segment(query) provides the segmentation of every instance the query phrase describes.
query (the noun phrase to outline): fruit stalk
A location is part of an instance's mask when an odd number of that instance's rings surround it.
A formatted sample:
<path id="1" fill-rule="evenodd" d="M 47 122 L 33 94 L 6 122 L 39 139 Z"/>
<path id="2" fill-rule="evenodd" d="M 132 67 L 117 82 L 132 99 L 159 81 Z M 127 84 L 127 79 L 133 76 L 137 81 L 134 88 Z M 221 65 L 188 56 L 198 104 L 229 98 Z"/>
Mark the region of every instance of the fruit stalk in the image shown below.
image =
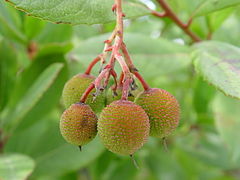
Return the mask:
<path id="1" fill-rule="evenodd" d="M 101 56 L 99 54 L 89 65 L 85 72 L 86 75 L 90 75 L 92 68 L 101 60 Z"/>
<path id="2" fill-rule="evenodd" d="M 130 70 L 141 83 L 144 89 L 145 90 L 151 89 L 150 88 L 150 87 L 144 79 L 140 74 L 134 65 L 131 57 L 127 49 L 125 44 L 123 43 L 121 47 L 123 53 L 127 64 Z"/>
<path id="3" fill-rule="evenodd" d="M 85 70 L 85 74 L 90 75 L 92 69 L 97 63 L 97 62 L 101 61 L 102 65 L 106 63 L 106 59 L 108 52 L 107 50 L 110 48 L 112 43 L 115 38 L 116 34 L 116 27 L 108 39 L 104 41 L 105 45 L 102 53 L 100 54 L 94 59 L 93 60 L 89 65 L 86 71 Z"/>
<path id="4" fill-rule="evenodd" d="M 124 100 L 127 100 L 128 96 L 128 93 L 130 85 L 132 82 L 131 74 L 129 69 L 124 59 L 121 55 L 116 55 L 116 58 L 120 65 L 123 71 L 124 77 L 124 79 L 122 91 L 122 98 L 120 99 Z"/>

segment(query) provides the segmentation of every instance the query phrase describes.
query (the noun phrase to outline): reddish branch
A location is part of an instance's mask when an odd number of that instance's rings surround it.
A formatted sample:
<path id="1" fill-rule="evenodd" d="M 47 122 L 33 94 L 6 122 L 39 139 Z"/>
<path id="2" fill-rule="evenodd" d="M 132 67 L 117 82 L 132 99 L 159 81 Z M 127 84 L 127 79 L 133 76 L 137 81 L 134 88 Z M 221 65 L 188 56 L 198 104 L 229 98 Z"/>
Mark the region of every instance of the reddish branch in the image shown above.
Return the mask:
<path id="1" fill-rule="evenodd" d="M 145 90 L 149 90 L 150 88 L 150 87 L 143 78 L 140 74 L 139 72 L 135 71 L 133 73 L 136 77 L 141 83 L 144 89 Z"/>
<path id="2" fill-rule="evenodd" d="M 152 11 L 152 14 L 157 17 L 164 18 L 162 17 L 167 17 L 171 19 L 191 38 L 194 42 L 198 42 L 202 40 L 201 39 L 189 29 L 190 25 L 191 25 L 192 19 L 189 20 L 187 24 L 183 23 L 172 10 L 165 0 L 157 0 L 157 1 L 164 10 L 166 12 L 162 13 L 159 13 L 155 11 Z"/>
<path id="3" fill-rule="evenodd" d="M 96 64 L 96 63 L 100 61 L 101 59 L 100 55 L 96 57 L 90 64 L 85 72 L 86 75 L 89 75 L 90 74 L 92 69 Z"/>
<path id="4" fill-rule="evenodd" d="M 80 100 L 80 102 L 85 103 L 88 96 L 93 89 L 94 89 L 95 85 L 92 83 L 85 91 L 82 96 Z"/>

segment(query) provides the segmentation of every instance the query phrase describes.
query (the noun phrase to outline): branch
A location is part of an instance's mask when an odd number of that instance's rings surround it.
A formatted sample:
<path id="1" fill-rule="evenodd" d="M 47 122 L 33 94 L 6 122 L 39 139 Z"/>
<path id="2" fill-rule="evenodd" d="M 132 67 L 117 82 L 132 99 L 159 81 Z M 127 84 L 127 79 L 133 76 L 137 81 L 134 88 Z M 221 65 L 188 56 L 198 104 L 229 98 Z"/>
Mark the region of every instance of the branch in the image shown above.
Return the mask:
<path id="1" fill-rule="evenodd" d="M 86 75 L 90 75 L 92 69 L 95 65 L 95 64 L 101 60 L 101 59 L 100 55 L 96 57 L 89 65 L 86 71 L 85 72 Z"/>
<path id="2" fill-rule="evenodd" d="M 152 13 L 154 16 L 162 18 L 163 17 L 167 17 L 173 20 L 187 35 L 195 42 L 200 42 L 201 40 L 197 35 L 192 32 L 189 28 L 192 21 L 192 19 L 189 20 L 187 24 L 183 23 L 172 10 L 165 0 L 157 0 L 157 1 L 164 10 L 165 12 L 162 14 L 155 11 L 152 11 Z"/>

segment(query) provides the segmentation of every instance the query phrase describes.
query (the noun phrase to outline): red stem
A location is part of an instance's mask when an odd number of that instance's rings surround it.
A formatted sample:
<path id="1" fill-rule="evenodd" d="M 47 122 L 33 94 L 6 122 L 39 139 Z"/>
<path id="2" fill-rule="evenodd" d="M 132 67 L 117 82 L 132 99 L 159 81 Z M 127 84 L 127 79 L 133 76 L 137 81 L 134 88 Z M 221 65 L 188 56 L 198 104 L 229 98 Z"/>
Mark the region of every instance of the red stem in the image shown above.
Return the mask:
<path id="1" fill-rule="evenodd" d="M 101 59 L 100 55 L 96 57 L 89 65 L 85 72 L 86 75 L 90 75 L 92 69 L 96 64 L 96 63 L 100 61 Z"/>
<path id="2" fill-rule="evenodd" d="M 121 100 L 127 100 L 128 98 L 129 89 L 131 82 L 132 84 L 132 79 L 131 78 L 127 78 L 127 80 L 126 78 L 123 84 L 122 91 L 122 95 Z"/>
<path id="3" fill-rule="evenodd" d="M 129 53 L 126 47 L 125 43 L 122 43 L 122 46 L 121 46 L 123 54 L 124 54 L 126 61 L 127 64 L 130 70 L 130 72 L 135 71 L 133 70 L 137 70 L 136 69 L 131 58 Z"/>
<path id="4" fill-rule="evenodd" d="M 115 70 L 112 69 L 111 72 L 111 74 L 114 79 L 115 84 L 113 88 L 111 89 L 114 91 L 116 91 L 118 85 L 117 78 L 117 72 L 116 74 Z"/>
<path id="5" fill-rule="evenodd" d="M 119 86 L 122 86 L 123 85 L 124 73 L 122 71 L 119 79 Z"/>
<path id="6" fill-rule="evenodd" d="M 136 77 L 141 83 L 145 91 L 150 89 L 150 87 L 139 73 L 140 72 L 134 71 L 133 73 Z"/>
<path id="7" fill-rule="evenodd" d="M 146 90 L 150 89 L 150 87 L 140 74 L 135 67 L 132 60 L 130 55 L 124 43 L 122 46 L 122 51 L 125 57 L 125 59 L 128 65 L 130 70 L 137 78 L 141 83 L 144 89 Z"/>
<path id="8" fill-rule="evenodd" d="M 80 100 L 81 103 L 85 103 L 87 98 L 90 93 L 94 88 L 95 87 L 94 83 L 91 83 L 91 84 L 85 91 L 82 96 Z"/>
<path id="9" fill-rule="evenodd" d="M 191 19 L 189 20 L 187 24 L 184 24 L 177 16 L 172 10 L 169 5 L 164 1 L 166 0 L 157 0 L 157 1 L 165 11 L 164 16 L 159 16 L 160 14 L 161 13 L 156 13 L 153 11 L 152 10 L 152 14 L 158 17 L 165 17 L 165 16 L 168 17 L 174 21 L 187 35 L 191 37 L 191 39 L 195 42 L 199 42 L 202 40 L 190 30 L 189 27 L 191 23 Z"/>

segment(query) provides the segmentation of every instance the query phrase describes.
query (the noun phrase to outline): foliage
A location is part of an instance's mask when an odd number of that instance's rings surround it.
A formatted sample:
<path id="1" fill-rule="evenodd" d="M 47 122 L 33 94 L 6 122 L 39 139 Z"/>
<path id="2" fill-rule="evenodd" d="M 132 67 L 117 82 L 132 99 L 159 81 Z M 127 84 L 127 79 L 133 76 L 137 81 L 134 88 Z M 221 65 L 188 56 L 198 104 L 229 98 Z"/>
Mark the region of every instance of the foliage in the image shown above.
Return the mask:
<path id="1" fill-rule="evenodd" d="M 161 139 L 151 138 L 145 146 L 134 155 L 141 169 L 135 168 L 129 157 L 120 156 L 107 152 L 97 138 L 89 144 L 83 147 L 82 153 L 74 146 L 66 144 L 59 131 L 59 118 L 64 109 L 61 100 L 61 94 L 65 82 L 74 75 L 80 72 L 84 72 L 91 60 L 101 53 L 106 39 L 115 26 L 114 21 L 115 17 L 111 10 L 113 1 L 105 0 L 54 0 L 48 1 L 8 0 L 8 2 L 0 2 L 0 136 L 0 179 L 7 180 L 40 179 L 100 179 L 104 180 L 111 179 L 169 179 L 173 180 L 186 179 L 222 179 L 226 180 L 239 179 L 240 165 L 240 147 L 238 138 L 240 134 L 240 120 L 239 115 L 240 99 L 240 42 L 239 38 L 240 30 L 239 0 L 171 0 L 167 1 L 172 10 L 182 22 L 186 22 L 190 19 L 190 26 L 179 26 L 173 17 L 160 18 L 153 12 L 164 12 L 159 3 L 163 1 L 143 0 L 124 0 L 124 13 L 126 14 L 124 38 L 134 62 L 137 67 L 151 87 L 162 88 L 176 96 L 180 103 L 182 113 L 179 127 L 175 133 L 167 138 L 168 152 L 166 152 Z M 187 33 L 186 28 L 202 41 L 198 42 Z M 97 75 L 100 65 L 92 72 Z M 155 9 L 150 10 L 147 6 Z M 90 26 L 85 24 L 95 24 Z"/>

